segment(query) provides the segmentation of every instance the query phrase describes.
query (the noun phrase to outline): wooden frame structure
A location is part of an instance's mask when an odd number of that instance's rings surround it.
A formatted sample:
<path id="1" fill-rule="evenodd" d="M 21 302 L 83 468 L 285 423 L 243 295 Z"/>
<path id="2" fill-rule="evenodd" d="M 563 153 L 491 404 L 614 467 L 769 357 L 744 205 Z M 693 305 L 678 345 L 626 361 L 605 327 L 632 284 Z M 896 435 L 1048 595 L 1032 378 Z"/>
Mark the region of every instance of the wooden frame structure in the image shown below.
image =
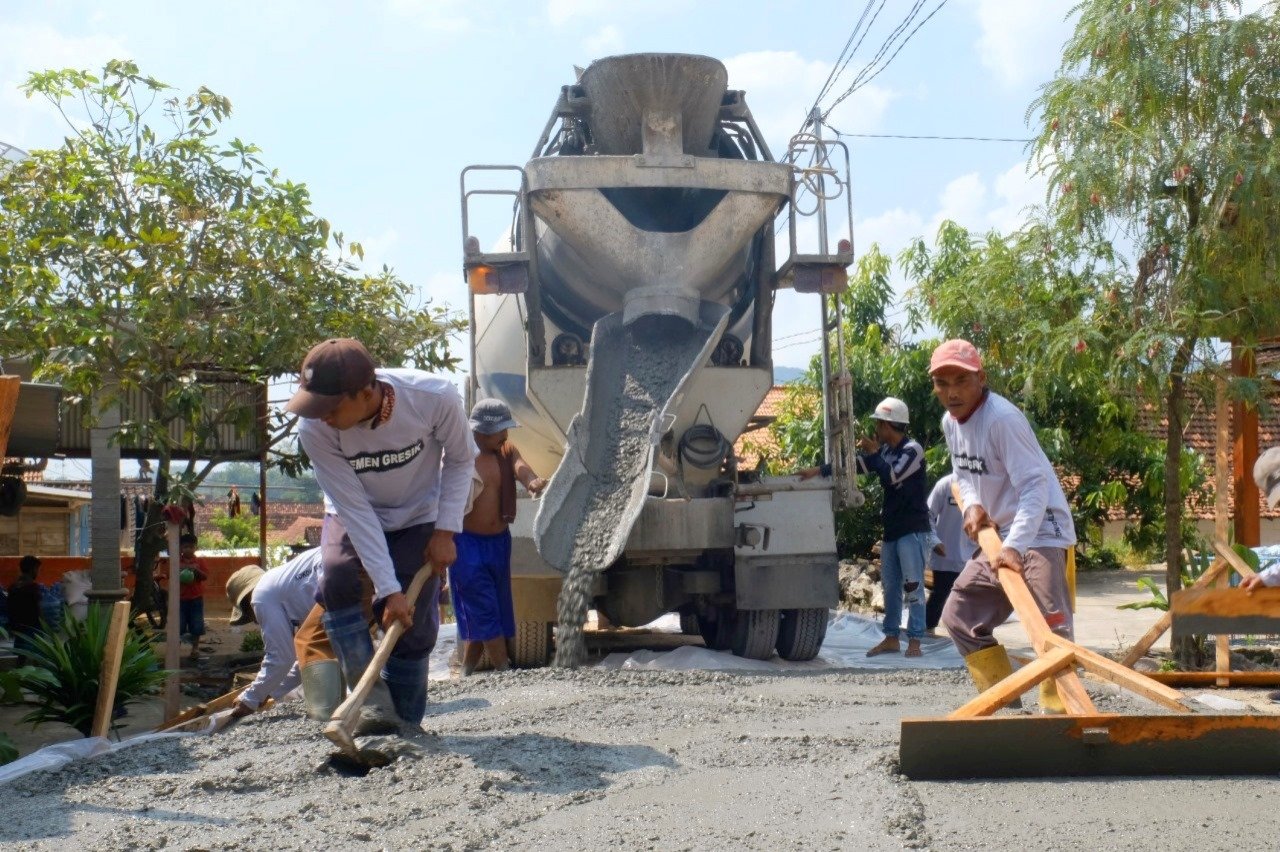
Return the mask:
<path id="1" fill-rule="evenodd" d="M 1000 581 L 1038 657 L 942 719 L 902 719 L 899 760 L 901 772 L 911 779 L 1167 774 L 1273 774 L 1280 770 L 1280 717 L 1192 715 L 1178 691 L 1051 632 L 1021 573 L 1001 568 Z M 1075 671 L 1076 666 L 1173 711 L 1178 715 L 1146 716 L 1099 714 Z M 1018 696 L 1052 676 L 1068 714 L 1053 716 L 991 716 Z M 996 530 L 988 527 L 978 535 L 983 553 L 994 563 L 1003 545 Z M 953 485 L 958 507 L 964 506 Z"/>

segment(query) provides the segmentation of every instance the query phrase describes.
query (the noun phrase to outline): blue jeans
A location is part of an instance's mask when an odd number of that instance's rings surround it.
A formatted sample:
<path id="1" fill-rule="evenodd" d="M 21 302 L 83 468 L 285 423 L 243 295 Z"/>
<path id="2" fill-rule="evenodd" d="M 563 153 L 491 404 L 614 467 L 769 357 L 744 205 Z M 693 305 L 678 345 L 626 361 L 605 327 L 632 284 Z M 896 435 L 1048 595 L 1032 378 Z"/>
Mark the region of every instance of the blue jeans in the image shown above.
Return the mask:
<path id="1" fill-rule="evenodd" d="M 882 584 L 884 591 L 885 611 L 883 630 L 886 637 L 899 637 L 901 630 L 901 615 L 904 602 L 908 609 L 907 639 L 919 639 L 924 636 L 926 608 L 924 582 L 925 555 L 931 536 L 926 532 L 907 534 L 895 540 L 882 542 L 881 561 Z"/>

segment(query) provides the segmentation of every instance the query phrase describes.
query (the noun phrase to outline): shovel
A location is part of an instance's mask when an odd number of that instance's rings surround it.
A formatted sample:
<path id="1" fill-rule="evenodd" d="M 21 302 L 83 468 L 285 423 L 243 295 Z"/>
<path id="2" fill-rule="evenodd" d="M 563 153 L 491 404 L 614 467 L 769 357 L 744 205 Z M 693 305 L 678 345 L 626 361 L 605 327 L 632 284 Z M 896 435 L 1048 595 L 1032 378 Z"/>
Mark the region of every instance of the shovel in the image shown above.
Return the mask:
<path id="1" fill-rule="evenodd" d="M 368 768 L 386 765 L 389 761 L 388 757 L 373 749 L 359 749 L 352 733 L 359 713 L 396 644 L 406 629 L 402 621 L 396 621 L 388 629 L 356 686 L 334 712 L 323 731 L 324 735 L 339 747 L 340 751 L 334 758 L 352 769 Z M 419 569 L 413 578 L 406 593 L 412 618 L 414 607 L 423 587 L 435 570 L 433 564 L 427 563 Z"/>

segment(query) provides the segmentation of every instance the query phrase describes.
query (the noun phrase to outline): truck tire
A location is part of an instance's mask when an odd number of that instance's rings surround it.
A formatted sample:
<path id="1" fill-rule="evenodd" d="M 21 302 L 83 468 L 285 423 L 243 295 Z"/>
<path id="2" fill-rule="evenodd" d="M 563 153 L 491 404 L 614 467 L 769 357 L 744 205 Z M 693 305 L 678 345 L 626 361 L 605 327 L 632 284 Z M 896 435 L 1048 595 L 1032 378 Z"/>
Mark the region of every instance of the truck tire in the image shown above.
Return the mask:
<path id="1" fill-rule="evenodd" d="M 696 636 L 701 635 L 701 630 L 699 621 L 695 612 L 689 610 L 679 612 L 681 633 L 684 635 Z"/>
<path id="2" fill-rule="evenodd" d="M 782 610 L 776 646 L 777 653 L 784 659 L 791 661 L 809 661 L 817 656 L 824 640 L 828 622 L 828 610 L 824 608 Z"/>
<path id="3" fill-rule="evenodd" d="M 779 634 L 779 610 L 738 610 L 733 620 L 733 627 L 731 648 L 734 655 L 752 659 L 767 660 L 773 657 Z"/>
<path id="4" fill-rule="evenodd" d="M 523 668 L 534 668 L 545 667 L 551 661 L 552 645 L 552 626 L 551 622 L 533 621 L 522 621 L 517 623 L 513 645 L 512 662 L 515 666 Z"/>
<path id="5" fill-rule="evenodd" d="M 733 617 L 733 610 L 725 607 L 719 607 L 714 610 L 715 619 L 705 618 L 699 615 L 697 619 L 699 631 L 708 649 L 717 651 L 730 649 L 732 641 Z"/>

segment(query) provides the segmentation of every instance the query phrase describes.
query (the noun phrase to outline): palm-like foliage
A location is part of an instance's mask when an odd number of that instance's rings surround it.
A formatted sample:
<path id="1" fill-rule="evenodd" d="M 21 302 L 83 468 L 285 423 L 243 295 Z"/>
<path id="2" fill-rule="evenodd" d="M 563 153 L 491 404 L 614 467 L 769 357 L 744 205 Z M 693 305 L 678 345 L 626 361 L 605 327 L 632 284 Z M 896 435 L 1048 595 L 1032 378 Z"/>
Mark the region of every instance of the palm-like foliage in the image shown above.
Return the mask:
<path id="1" fill-rule="evenodd" d="M 63 636 L 41 632 L 30 637 L 28 649 L 24 651 L 30 665 L 22 670 L 21 686 L 39 705 L 21 721 L 35 725 L 56 721 L 70 725 L 86 736 L 90 734 L 99 691 L 99 680 L 110 621 L 109 610 L 92 606 L 83 620 L 68 618 L 64 623 Z M 116 706 L 128 705 L 155 691 L 164 681 L 167 673 L 162 667 L 151 641 L 131 629 L 126 635 L 116 693 Z"/>

